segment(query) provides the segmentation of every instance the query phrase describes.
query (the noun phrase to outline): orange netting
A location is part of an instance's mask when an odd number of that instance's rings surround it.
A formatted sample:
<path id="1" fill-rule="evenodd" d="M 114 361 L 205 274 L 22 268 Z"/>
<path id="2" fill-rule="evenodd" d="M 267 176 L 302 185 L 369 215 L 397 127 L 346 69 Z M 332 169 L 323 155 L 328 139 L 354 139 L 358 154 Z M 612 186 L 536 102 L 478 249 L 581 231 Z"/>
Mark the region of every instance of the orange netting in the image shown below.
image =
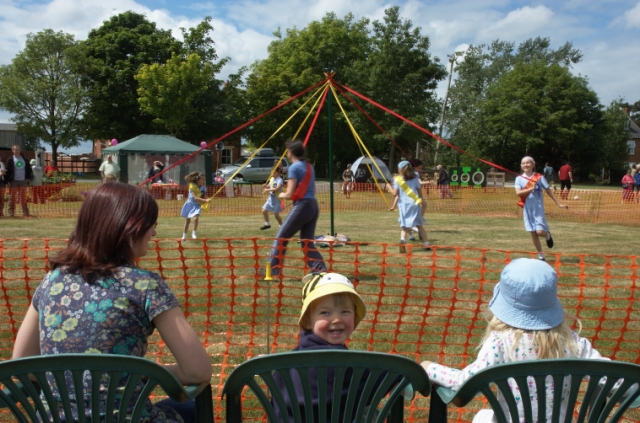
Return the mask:
<path id="1" fill-rule="evenodd" d="M 368 314 L 351 338 L 349 348 L 401 354 L 417 361 L 430 360 L 460 367 L 473 360 L 485 326 L 481 311 L 490 298 L 502 268 L 513 258 L 531 256 L 527 253 L 453 247 L 437 247 L 431 252 L 409 249 L 409 254 L 398 254 L 398 245 L 374 243 L 351 243 L 345 246 L 320 249 L 329 269 L 355 279 L 356 288 L 367 304 Z M 224 404 L 219 397 L 224 381 L 236 365 L 255 355 L 267 353 L 267 344 L 272 352 L 291 350 L 297 343 L 301 282 L 305 270 L 302 251 L 298 243 L 290 242 L 282 277 L 269 282 L 258 279 L 256 272 L 265 262 L 272 240 L 261 238 L 238 239 L 200 239 L 181 243 L 172 239 L 157 239 L 146 257 L 139 262 L 140 266 L 158 272 L 165 278 L 180 301 L 190 322 L 200 335 L 214 366 L 213 385 L 217 419 L 224 417 Z M 602 354 L 615 359 L 640 363 L 640 305 L 637 284 L 640 280 L 640 256 L 620 256 L 573 254 L 547 255 L 549 262 L 559 273 L 559 295 L 567 311 L 577 315 L 583 323 L 582 336 L 588 337 Z M 65 240 L 32 239 L 0 241 L 0 359 L 9 359 L 17 330 L 34 292 L 47 270 L 47 256 L 65 246 Z M 419 397 L 407 409 L 408 421 L 427 422 L 429 400 Z M 150 340 L 148 358 L 163 363 L 172 361 L 170 353 L 157 335 Z M 451 418 L 468 421 L 474 415 L 468 410 L 450 408 Z M 482 402 L 475 402 L 471 409 L 478 409 Z M 639 422 L 640 416 L 630 415 Z"/>
<path id="2" fill-rule="evenodd" d="M 546 214 L 549 220 L 583 223 L 612 223 L 640 227 L 640 205 L 633 195 L 623 198 L 622 191 L 600 190 L 581 190 L 573 189 L 567 199 L 561 201 L 571 206 L 568 210 L 560 209 L 547 198 Z M 427 202 L 427 212 L 498 217 L 521 217 L 521 209 L 517 205 L 517 198 L 512 188 L 491 188 L 451 187 L 454 198 L 440 199 L 438 188 L 426 186 L 423 191 Z M 75 217 L 87 192 L 96 184 L 61 184 L 27 188 L 25 196 L 30 215 L 45 218 Z M 266 199 L 261 184 L 236 183 L 226 191 L 220 192 L 204 215 L 218 215 L 222 216 L 258 214 Z M 342 182 L 335 182 L 334 187 L 334 208 L 335 212 L 386 211 L 388 207 L 374 183 L 355 184 L 355 191 L 349 199 L 340 194 Z M 178 185 L 148 187 L 157 200 L 160 208 L 160 216 L 179 216 L 188 192 L 187 187 Z M 330 212 L 329 183 L 319 181 L 316 185 L 316 196 L 323 213 Z M 4 214 L 9 214 L 9 189 L 4 189 Z M 207 196 L 213 196 L 220 186 L 207 186 Z M 16 200 L 15 215 L 22 215 L 21 203 Z M 389 193 L 386 201 L 391 203 L 392 198 Z M 0 187 L 0 199 L 3 191 Z M 560 192 L 555 195 L 560 199 Z"/>

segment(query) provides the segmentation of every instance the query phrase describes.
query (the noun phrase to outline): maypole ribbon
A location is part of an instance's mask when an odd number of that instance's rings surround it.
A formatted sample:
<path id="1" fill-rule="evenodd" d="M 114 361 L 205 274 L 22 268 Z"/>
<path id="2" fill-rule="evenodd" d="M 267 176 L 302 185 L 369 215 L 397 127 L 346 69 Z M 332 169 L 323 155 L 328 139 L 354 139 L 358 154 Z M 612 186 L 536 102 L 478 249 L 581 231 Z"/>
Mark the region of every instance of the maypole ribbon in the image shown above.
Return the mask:
<path id="1" fill-rule="evenodd" d="M 322 97 L 320 95 L 314 104 L 307 114 L 295 133 L 291 139 L 296 140 L 300 132 L 301 132 L 307 121 L 315 109 Z M 274 169 L 280 166 L 288 150 L 285 148 L 277 163 L 272 169 L 270 173 L 269 178 L 273 178 Z M 315 97 L 319 91 L 318 91 L 312 96 Z"/>
<path id="2" fill-rule="evenodd" d="M 220 137 L 210 142 L 205 146 L 185 157 L 173 165 L 172 165 L 153 177 L 142 182 L 137 186 L 142 186 L 158 176 L 163 174 L 179 165 L 208 148 L 227 138 L 237 132 L 243 129 L 292 101 L 297 98 L 318 87 L 328 82 L 329 78 L 325 79 L 294 95 L 271 109 L 248 121 Z"/>
<path id="3" fill-rule="evenodd" d="M 338 84 L 343 88 L 358 97 L 405 122 L 426 134 L 455 150 L 459 152 L 482 162 L 488 165 L 504 171 L 508 173 L 520 176 L 520 174 L 487 160 L 477 157 L 454 145 L 417 124 L 386 107 L 363 95 L 343 84 Z"/>
<path id="4" fill-rule="evenodd" d="M 328 89 L 328 83 L 325 83 L 324 88 L 320 88 L 308 99 L 278 128 L 276 130 L 262 145 L 255 150 L 243 164 L 235 171 L 231 177 L 225 178 L 225 182 L 216 192 L 213 196 L 217 196 L 226 186 L 229 182 L 233 180 L 238 173 L 253 159 L 262 148 L 284 128 L 319 92 L 324 91 L 325 94 Z"/>
<path id="5" fill-rule="evenodd" d="M 367 154 L 371 161 L 373 165 L 378 171 L 382 177 L 385 183 L 390 183 L 386 179 L 383 173 L 377 164 L 369 151 L 364 144 L 359 135 L 355 129 L 341 103 L 332 84 L 331 85 L 331 89 L 336 101 L 342 112 L 355 139 L 357 144 L 362 147 Z M 378 189 L 387 207 L 389 207 L 389 204 L 380 185 L 376 182 L 375 184 Z M 375 177 L 374 173 L 370 170 L 372 177 Z"/>

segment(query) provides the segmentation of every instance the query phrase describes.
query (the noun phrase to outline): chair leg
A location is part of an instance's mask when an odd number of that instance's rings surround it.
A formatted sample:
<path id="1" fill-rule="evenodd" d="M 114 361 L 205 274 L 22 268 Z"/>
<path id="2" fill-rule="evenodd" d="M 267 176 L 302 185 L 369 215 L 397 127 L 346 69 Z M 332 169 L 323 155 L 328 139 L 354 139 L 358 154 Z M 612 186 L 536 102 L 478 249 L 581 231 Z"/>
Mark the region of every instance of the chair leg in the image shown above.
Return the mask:
<path id="1" fill-rule="evenodd" d="M 443 402 L 441 398 L 435 390 L 439 387 L 433 383 L 430 398 L 429 416 L 428 421 L 430 423 L 447 423 L 447 405 Z"/>
<path id="2" fill-rule="evenodd" d="M 212 390 L 210 384 L 195 398 L 196 410 L 196 423 L 214 423 L 214 416 L 212 394 Z"/>
<path id="3" fill-rule="evenodd" d="M 387 419 L 387 423 L 404 423 L 404 398 L 400 395 L 396 400 L 392 406 Z"/>

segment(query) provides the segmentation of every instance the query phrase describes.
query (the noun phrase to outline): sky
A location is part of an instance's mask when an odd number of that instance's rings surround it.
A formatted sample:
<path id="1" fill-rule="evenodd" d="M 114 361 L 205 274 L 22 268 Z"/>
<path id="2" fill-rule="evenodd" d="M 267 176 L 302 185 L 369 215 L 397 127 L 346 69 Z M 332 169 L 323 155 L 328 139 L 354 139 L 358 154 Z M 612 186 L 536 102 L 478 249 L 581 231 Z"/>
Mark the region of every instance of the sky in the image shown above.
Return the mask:
<path id="1" fill-rule="evenodd" d="M 604 105 L 621 98 L 633 103 L 640 99 L 640 0 L 555 0 L 551 1 L 499 0 L 398 0 L 394 2 L 379 0 L 218 0 L 209 2 L 162 0 L 34 0 L 30 1 L 0 0 L 0 65 L 9 63 L 24 46 L 26 35 L 48 28 L 73 34 L 78 39 L 85 39 L 90 29 L 100 26 L 110 16 L 129 10 L 144 14 L 161 28 L 171 30 L 179 39 L 181 27 L 188 28 L 196 25 L 206 16 L 212 16 L 213 36 L 219 56 L 232 59 L 222 72 L 223 77 L 266 57 L 268 44 L 274 40 L 273 32 L 280 28 L 305 27 L 309 22 L 320 19 L 330 11 L 341 17 L 350 12 L 358 19 L 382 20 L 386 8 L 399 5 L 402 18 L 411 20 L 431 42 L 430 53 L 446 64 L 448 55 L 472 45 L 488 43 L 496 39 L 518 43 L 532 37 L 550 37 L 553 47 L 558 47 L 568 41 L 584 53 L 583 61 L 573 66 L 572 72 L 586 77 Z M 446 79 L 438 86 L 437 93 L 442 98 L 446 90 Z M 0 109 L 0 122 L 8 122 L 11 114 Z M 85 152 L 90 148 L 85 145 L 71 152 Z"/>

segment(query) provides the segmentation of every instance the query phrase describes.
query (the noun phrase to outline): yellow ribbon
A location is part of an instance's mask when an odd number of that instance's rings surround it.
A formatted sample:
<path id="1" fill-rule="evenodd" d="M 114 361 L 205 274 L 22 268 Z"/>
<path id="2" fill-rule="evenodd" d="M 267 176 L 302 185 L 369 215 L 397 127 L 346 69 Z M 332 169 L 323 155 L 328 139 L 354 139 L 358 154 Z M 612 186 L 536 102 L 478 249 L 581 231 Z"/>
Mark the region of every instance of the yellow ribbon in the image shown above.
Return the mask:
<path id="1" fill-rule="evenodd" d="M 198 199 L 199 198 L 203 197 L 202 192 L 201 192 L 199 187 L 194 183 L 190 183 L 189 186 L 189 190 L 194 192 L 194 197 L 195 195 Z M 209 206 L 209 203 L 203 203 L 205 204 L 200 204 L 202 210 L 208 210 Z"/>
<path id="2" fill-rule="evenodd" d="M 421 198 L 407 185 L 405 180 L 400 176 L 399 176 L 394 179 L 402 191 L 403 190 L 406 195 L 414 201 L 416 205 L 418 205 L 422 204 L 422 198 Z"/>

